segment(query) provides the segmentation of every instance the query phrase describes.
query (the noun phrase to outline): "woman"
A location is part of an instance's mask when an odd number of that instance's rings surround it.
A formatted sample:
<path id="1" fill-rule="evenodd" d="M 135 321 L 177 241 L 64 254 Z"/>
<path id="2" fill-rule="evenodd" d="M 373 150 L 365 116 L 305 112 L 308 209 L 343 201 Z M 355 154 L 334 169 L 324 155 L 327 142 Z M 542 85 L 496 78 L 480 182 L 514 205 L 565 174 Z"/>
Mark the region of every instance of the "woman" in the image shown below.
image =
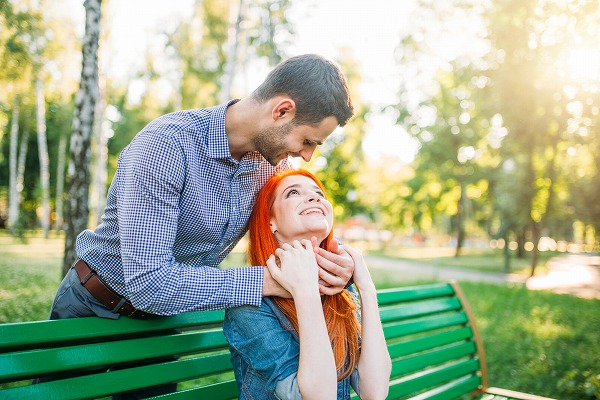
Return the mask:
<path id="1" fill-rule="evenodd" d="M 331 203 L 326 199 L 323 186 L 315 176 L 304 170 L 284 171 L 270 179 L 259 193 L 249 223 L 249 257 L 252 265 L 267 265 L 271 274 L 291 295 L 292 299 L 264 298 L 260 307 L 245 306 L 226 310 L 224 331 L 229 343 L 240 399 L 322 399 L 349 399 L 351 385 L 362 399 L 384 399 L 387 395 L 391 364 L 379 318 L 375 288 L 360 251 L 346 247 L 355 264 L 353 279 L 360 295 L 361 309 L 361 323 L 357 318 L 354 297 L 346 290 L 334 296 L 319 295 L 318 267 L 315 258 L 315 245 L 325 249 L 333 239 Z"/>

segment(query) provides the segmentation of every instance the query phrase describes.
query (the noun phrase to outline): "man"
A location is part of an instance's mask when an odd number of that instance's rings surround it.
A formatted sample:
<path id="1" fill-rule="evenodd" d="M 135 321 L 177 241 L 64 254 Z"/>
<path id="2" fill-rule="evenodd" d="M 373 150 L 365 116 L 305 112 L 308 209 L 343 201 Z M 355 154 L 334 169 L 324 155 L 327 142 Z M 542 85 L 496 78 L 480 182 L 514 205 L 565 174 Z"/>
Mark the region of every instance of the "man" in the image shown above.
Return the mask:
<path id="1" fill-rule="evenodd" d="M 225 308 L 243 305 L 260 305 L 262 296 L 290 296 L 273 279 L 264 266 L 223 269 L 216 268 L 243 236 L 257 192 L 278 169 L 287 167 L 288 155 L 310 160 L 317 145 L 322 144 L 337 126 L 344 126 L 354 113 L 345 78 L 337 66 L 325 58 L 315 55 L 304 55 L 289 59 L 278 65 L 249 97 L 210 108 L 177 112 L 160 117 L 145 127 L 121 153 L 116 173 L 109 190 L 103 221 L 94 231 L 86 230 L 77 237 L 76 248 L 79 259 L 60 284 L 49 318 L 56 319 L 96 315 L 116 319 L 121 315 L 140 318 L 156 315 L 169 315 L 194 310 Z M 334 246 L 331 252 L 318 249 L 322 293 L 331 294 L 341 291 L 353 274 L 353 260 L 340 247 Z"/>

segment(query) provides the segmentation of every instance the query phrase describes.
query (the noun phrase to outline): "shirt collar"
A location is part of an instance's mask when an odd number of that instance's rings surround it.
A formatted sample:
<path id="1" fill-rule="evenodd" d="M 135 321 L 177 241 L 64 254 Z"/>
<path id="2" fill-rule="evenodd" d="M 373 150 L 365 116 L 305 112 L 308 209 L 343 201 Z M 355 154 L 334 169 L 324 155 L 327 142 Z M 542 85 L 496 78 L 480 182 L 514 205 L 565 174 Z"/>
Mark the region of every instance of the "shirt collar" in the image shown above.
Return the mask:
<path id="1" fill-rule="evenodd" d="M 233 104 L 239 101 L 239 99 L 233 99 L 228 102 L 212 108 L 212 111 L 207 138 L 208 156 L 212 158 L 224 158 L 228 159 L 231 158 L 225 126 L 225 114 L 228 107 Z"/>

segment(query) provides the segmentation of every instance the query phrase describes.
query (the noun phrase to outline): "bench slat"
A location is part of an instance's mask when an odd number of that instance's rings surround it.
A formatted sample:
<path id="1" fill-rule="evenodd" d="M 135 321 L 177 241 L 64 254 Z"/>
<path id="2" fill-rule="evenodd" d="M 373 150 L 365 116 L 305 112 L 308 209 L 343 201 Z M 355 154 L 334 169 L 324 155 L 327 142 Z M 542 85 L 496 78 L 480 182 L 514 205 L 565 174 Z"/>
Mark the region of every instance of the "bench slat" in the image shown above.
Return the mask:
<path id="1" fill-rule="evenodd" d="M 388 397 L 395 398 L 415 394 L 433 387 L 462 377 L 471 375 L 477 372 L 479 364 L 477 360 L 470 359 L 457 363 L 429 369 L 412 375 L 407 376 L 391 381 L 389 393 Z"/>
<path id="2" fill-rule="evenodd" d="M 88 398 L 96 398 L 110 395 L 114 393 L 173 382 L 188 380 L 212 374 L 232 371 L 229 352 L 222 354 L 155 364 L 118 370 L 112 370 L 104 373 L 82 376 L 9 389 L 0 392 L 3 400 L 42 399 L 62 399 L 66 400 Z"/>
<path id="3" fill-rule="evenodd" d="M 394 306 L 389 306 L 380 308 L 380 318 L 383 323 L 412 318 L 447 312 L 453 311 L 461 309 L 460 301 L 455 297 L 453 298 L 448 298 L 424 301 L 410 304 L 405 304 Z"/>
<path id="4" fill-rule="evenodd" d="M 459 379 L 431 390 L 410 398 L 406 400 L 445 400 L 459 398 L 459 397 L 477 389 L 481 384 L 481 378 L 475 375 L 473 375 L 466 378 Z"/>
<path id="5" fill-rule="evenodd" d="M 388 324 L 383 326 L 385 336 L 387 340 L 413 334 L 426 332 L 442 328 L 446 328 L 458 325 L 463 325 L 469 320 L 464 312 L 451 313 L 453 314 L 437 315 L 403 322 Z"/>
<path id="6" fill-rule="evenodd" d="M 393 378 L 410 373 L 413 373 L 425 368 L 434 366 L 454 360 L 464 358 L 468 356 L 472 356 L 476 350 L 474 343 L 471 341 L 460 344 L 428 352 L 422 353 L 399 360 L 393 361 L 391 376 Z"/>
<path id="7" fill-rule="evenodd" d="M 162 400 L 193 400 L 204 399 L 217 400 L 238 399 L 238 390 L 236 380 L 228 380 L 230 381 L 221 382 L 199 388 L 194 388 L 174 393 L 159 396 L 151 397 L 151 399 Z"/>
<path id="8" fill-rule="evenodd" d="M 224 314 L 224 310 L 184 313 L 168 317 L 161 317 L 145 320 L 138 320 L 124 317 L 117 320 L 108 320 L 96 317 L 78 318 L 50 321 L 40 321 L 6 324 L 0 324 L 0 350 L 17 349 L 31 347 L 37 347 L 41 344 L 67 342 L 78 339 L 121 337 L 124 335 L 196 327 L 205 325 L 222 324 Z"/>
<path id="9" fill-rule="evenodd" d="M 446 283 L 441 284 L 436 284 L 416 286 L 400 288 L 378 290 L 378 302 L 380 306 L 382 306 L 404 302 L 412 302 L 418 300 L 448 296 L 452 296 L 454 292 L 451 286 Z"/>
<path id="10" fill-rule="evenodd" d="M 193 352 L 222 349 L 227 349 L 228 345 L 221 329 L 214 328 L 207 331 L 178 334 L 156 337 L 80 345 L 67 347 L 39 350 L 31 350 L 2 355 L 0 359 L 0 370 L 3 371 L 0 382 L 14 380 L 37 377 L 52 372 L 61 372 L 75 370 L 81 370 L 127 362 L 168 356 L 189 354 Z"/>
<path id="11" fill-rule="evenodd" d="M 472 330 L 468 327 L 464 327 L 458 329 L 437 333 L 417 338 L 393 343 L 388 344 L 388 350 L 391 358 L 393 359 L 422 351 L 439 347 L 466 340 L 472 336 Z"/>

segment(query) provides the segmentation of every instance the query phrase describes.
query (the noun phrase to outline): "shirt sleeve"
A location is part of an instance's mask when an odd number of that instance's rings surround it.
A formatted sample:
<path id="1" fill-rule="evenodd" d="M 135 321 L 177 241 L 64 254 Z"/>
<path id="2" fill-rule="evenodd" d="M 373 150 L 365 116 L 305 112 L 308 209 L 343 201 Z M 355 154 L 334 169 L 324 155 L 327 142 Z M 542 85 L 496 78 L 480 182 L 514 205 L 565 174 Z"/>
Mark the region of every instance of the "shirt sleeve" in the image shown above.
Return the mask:
<path id="1" fill-rule="evenodd" d="M 301 399 L 297 381 L 297 375 L 299 359 L 299 345 L 297 339 L 289 329 L 289 322 L 285 321 L 288 325 L 288 329 L 284 327 L 264 301 L 260 307 L 241 307 L 228 309 L 226 313 L 224 331 L 233 353 L 241 358 L 249 367 L 254 375 L 258 375 L 265 384 L 265 390 L 271 393 L 275 392 L 279 398 L 286 400 Z"/>
<path id="2" fill-rule="evenodd" d="M 133 140 L 124 156 L 127 167 L 120 182 L 122 195 L 118 200 L 119 233 L 126 295 L 136 308 L 159 315 L 169 315 L 193 310 L 216 309 L 238 306 L 244 304 L 259 305 L 262 297 L 263 267 L 234 268 L 223 270 L 210 266 L 193 265 L 177 262 L 173 254 L 173 249 L 178 227 L 180 197 L 185 183 L 186 168 L 184 152 L 168 135 L 147 131 Z"/>

